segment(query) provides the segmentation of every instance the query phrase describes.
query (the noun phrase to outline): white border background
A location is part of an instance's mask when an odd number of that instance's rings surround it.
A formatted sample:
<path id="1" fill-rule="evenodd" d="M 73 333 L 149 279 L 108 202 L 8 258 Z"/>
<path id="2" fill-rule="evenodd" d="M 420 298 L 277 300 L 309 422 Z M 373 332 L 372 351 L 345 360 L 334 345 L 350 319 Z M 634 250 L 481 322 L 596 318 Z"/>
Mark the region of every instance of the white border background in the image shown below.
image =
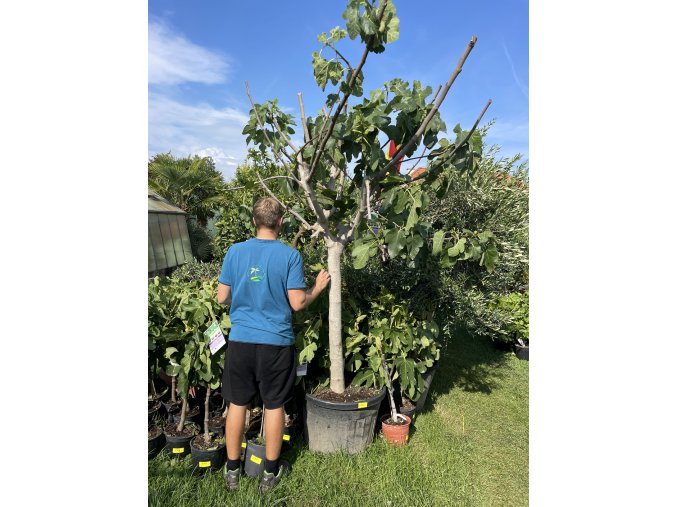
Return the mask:
<path id="1" fill-rule="evenodd" d="M 147 4 L 133 0 L 108 3 L 72 1 L 8 3 L 0 13 L 2 164 L 1 332 L 2 348 L 4 495 L 12 504 L 61 503 L 72 505 L 147 504 L 145 421 L 146 319 Z M 674 501 L 675 417 L 675 270 L 674 255 L 676 167 L 671 149 L 675 143 L 674 16 L 665 10 L 666 2 L 533 2 L 530 7 L 531 328 L 530 423 L 530 505 L 656 505 Z"/>

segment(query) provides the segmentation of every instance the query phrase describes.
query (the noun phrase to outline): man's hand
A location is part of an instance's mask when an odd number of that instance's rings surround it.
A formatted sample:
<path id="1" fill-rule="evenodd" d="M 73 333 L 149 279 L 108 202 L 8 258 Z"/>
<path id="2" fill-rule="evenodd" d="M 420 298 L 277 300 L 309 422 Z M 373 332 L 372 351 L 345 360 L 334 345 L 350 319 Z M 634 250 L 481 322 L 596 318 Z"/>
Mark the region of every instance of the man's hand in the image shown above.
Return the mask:
<path id="1" fill-rule="evenodd" d="M 317 275 L 314 287 L 308 291 L 297 289 L 288 290 L 288 296 L 290 305 L 294 311 L 299 311 L 309 306 L 330 283 L 331 277 L 327 270 L 321 270 Z"/>
<path id="2" fill-rule="evenodd" d="M 316 278 L 315 286 L 319 292 L 323 291 L 329 285 L 331 278 L 327 270 L 322 269 L 318 274 Z"/>

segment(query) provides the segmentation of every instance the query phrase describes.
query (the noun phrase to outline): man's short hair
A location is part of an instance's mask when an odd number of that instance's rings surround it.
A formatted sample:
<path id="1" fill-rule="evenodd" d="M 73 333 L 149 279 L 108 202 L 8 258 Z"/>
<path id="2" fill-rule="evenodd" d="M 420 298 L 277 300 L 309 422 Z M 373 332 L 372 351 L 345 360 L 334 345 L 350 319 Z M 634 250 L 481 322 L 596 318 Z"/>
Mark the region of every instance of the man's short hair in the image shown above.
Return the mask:
<path id="1" fill-rule="evenodd" d="M 255 204 L 253 210 L 253 215 L 257 228 L 262 226 L 271 229 L 275 228 L 280 217 L 282 217 L 283 209 L 281 205 L 274 199 L 269 197 L 260 199 Z"/>

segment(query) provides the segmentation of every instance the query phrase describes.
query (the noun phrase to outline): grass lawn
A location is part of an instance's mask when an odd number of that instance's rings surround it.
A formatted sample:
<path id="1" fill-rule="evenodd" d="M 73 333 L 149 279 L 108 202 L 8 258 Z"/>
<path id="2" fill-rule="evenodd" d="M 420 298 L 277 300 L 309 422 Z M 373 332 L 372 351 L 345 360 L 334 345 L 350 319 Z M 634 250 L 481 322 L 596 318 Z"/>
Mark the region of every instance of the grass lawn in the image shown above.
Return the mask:
<path id="1" fill-rule="evenodd" d="M 433 381 L 424 412 L 417 415 L 408 447 L 390 448 L 379 435 L 364 453 L 354 456 L 342 454 L 328 455 L 310 453 L 300 438 L 283 457 L 292 461 L 293 473 L 265 498 L 260 497 L 257 481 L 244 477 L 237 493 L 226 492 L 221 473 L 198 478 L 190 475 L 190 456 L 181 461 L 171 460 L 162 454 L 150 461 L 148 467 L 149 506 L 202 506 L 229 505 L 246 507 L 262 505 L 295 506 L 445 506 L 449 505 L 494 506 L 528 506 L 528 362 L 518 360 L 512 353 L 498 352 L 489 342 L 460 333 L 444 352 Z"/>

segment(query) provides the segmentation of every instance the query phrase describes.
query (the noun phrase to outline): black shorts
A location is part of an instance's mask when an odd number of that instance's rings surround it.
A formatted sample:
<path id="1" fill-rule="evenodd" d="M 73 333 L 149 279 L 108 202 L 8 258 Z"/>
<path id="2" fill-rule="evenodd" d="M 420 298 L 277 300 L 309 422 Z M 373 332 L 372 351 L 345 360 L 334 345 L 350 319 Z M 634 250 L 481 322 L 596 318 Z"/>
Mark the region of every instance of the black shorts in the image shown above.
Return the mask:
<path id="1" fill-rule="evenodd" d="M 265 408 L 274 409 L 281 407 L 291 398 L 296 377 L 295 358 L 295 346 L 279 346 L 229 341 L 226 353 L 222 381 L 222 395 L 225 400 L 241 406 L 248 405 L 259 391 Z"/>

